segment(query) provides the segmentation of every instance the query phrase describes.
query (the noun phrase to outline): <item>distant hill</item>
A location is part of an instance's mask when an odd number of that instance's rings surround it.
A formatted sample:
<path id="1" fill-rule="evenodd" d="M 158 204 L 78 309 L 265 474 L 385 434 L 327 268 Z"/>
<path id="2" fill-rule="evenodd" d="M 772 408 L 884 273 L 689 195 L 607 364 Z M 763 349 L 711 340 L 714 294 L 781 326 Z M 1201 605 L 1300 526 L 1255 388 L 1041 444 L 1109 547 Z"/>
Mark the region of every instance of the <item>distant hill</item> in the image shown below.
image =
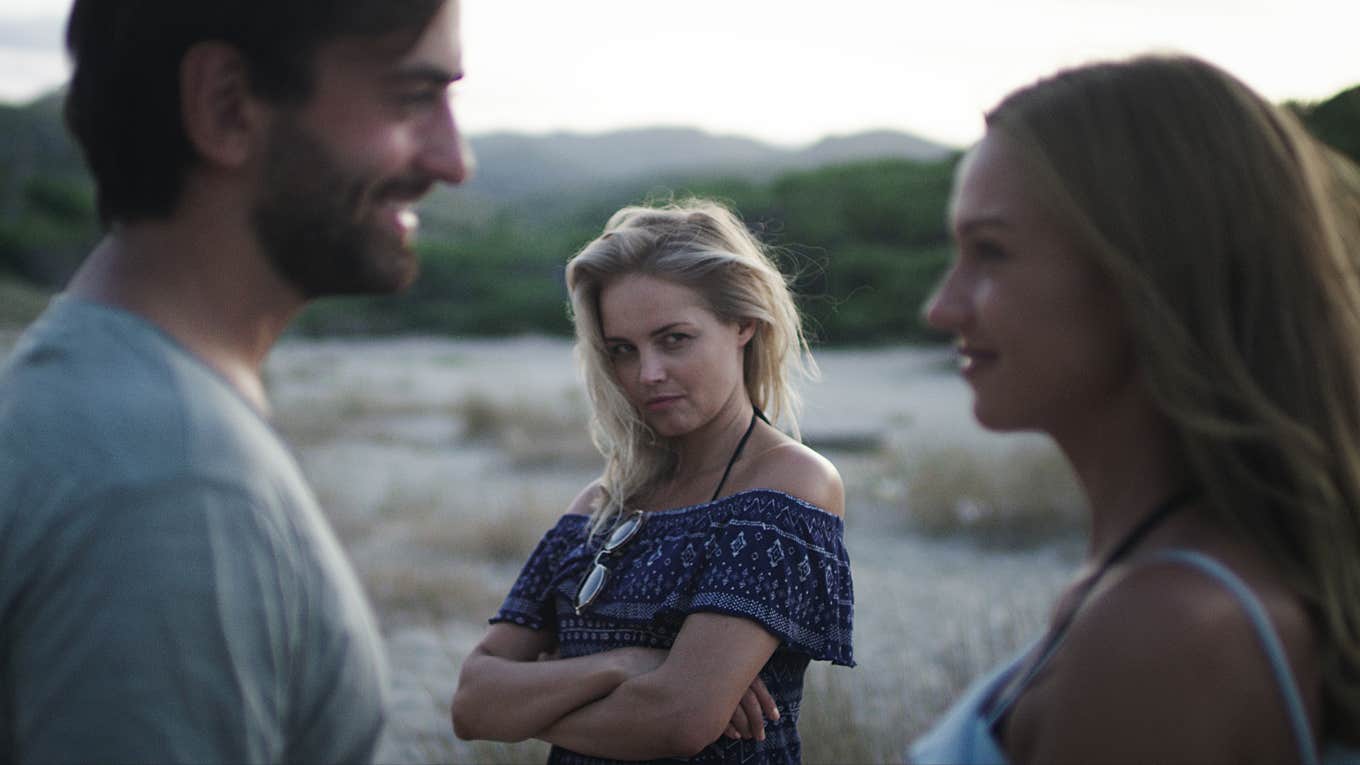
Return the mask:
<path id="1" fill-rule="evenodd" d="M 877 131 L 827 138 L 804 148 L 783 148 L 741 136 L 717 135 L 691 128 L 662 127 L 616 131 L 598 134 L 560 133 L 537 135 L 503 132 L 470 137 L 478 162 L 477 176 L 464 187 L 470 193 L 505 202 L 555 191 L 671 177 L 717 175 L 765 179 L 789 170 L 874 159 L 899 158 L 928 161 L 945 157 L 955 149 L 900 132 Z"/>

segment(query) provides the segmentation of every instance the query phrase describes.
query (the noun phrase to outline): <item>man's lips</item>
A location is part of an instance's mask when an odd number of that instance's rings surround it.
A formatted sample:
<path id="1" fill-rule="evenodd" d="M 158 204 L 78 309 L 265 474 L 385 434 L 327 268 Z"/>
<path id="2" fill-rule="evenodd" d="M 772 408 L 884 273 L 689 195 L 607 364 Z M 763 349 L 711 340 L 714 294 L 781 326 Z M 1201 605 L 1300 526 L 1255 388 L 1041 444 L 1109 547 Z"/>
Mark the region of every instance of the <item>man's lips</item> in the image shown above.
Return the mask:
<path id="1" fill-rule="evenodd" d="M 966 375 L 976 371 L 981 367 L 993 361 L 998 357 L 996 352 L 965 344 L 958 344 L 956 348 L 961 372 Z"/>
<path id="2" fill-rule="evenodd" d="M 379 209 L 381 217 L 403 242 L 409 244 L 414 238 L 419 228 L 420 219 L 414 208 L 415 202 L 411 200 L 390 199 L 384 202 Z"/>
<path id="3" fill-rule="evenodd" d="M 380 208 L 385 211 L 392 225 L 405 242 L 413 238 L 419 226 L 419 217 L 415 210 L 416 205 L 432 186 L 432 181 L 423 177 L 405 177 L 386 184 L 380 189 L 376 197 L 379 201 Z"/>

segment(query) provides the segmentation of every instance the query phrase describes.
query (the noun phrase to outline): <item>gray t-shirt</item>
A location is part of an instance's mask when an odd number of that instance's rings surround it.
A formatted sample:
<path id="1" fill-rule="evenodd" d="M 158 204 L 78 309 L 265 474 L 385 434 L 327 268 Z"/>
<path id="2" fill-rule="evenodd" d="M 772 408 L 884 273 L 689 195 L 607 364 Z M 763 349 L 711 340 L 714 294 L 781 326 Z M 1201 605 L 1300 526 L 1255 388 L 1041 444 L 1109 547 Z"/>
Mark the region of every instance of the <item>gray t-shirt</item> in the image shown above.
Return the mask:
<path id="1" fill-rule="evenodd" d="M 293 458 L 266 422 L 225 381 L 163 333 L 134 314 L 61 296 L 25 333 L 0 372 L 0 763 L 72 761 L 131 762 L 351 762 L 372 760 L 384 719 L 385 671 L 376 623 L 355 576 Z"/>

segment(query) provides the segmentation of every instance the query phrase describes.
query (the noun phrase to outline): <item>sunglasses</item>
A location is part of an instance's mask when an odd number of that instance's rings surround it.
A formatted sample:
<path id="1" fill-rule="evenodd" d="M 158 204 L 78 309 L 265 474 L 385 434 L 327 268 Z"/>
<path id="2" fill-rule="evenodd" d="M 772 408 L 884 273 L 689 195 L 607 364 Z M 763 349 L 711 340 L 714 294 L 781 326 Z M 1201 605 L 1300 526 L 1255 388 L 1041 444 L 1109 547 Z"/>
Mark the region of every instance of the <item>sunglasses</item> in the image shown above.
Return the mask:
<path id="1" fill-rule="evenodd" d="M 621 548 L 636 537 L 643 525 L 645 517 L 644 511 L 638 510 L 633 512 L 616 526 L 601 549 L 594 557 L 594 564 L 590 572 L 583 578 L 575 598 L 575 613 L 578 615 L 597 598 L 604 589 L 612 570 L 603 563 L 606 558 L 613 555 Z"/>

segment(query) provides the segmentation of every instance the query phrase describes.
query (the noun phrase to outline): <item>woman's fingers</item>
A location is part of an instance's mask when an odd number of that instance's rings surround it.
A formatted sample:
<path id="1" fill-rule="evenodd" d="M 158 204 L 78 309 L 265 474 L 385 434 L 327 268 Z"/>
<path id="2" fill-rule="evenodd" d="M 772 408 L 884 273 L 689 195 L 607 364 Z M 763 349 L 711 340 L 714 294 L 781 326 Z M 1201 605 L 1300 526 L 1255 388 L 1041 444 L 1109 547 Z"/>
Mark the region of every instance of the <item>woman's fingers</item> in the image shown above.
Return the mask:
<path id="1" fill-rule="evenodd" d="M 772 721 L 780 719 L 780 714 L 774 699 L 758 675 L 754 680 L 750 687 L 750 692 L 754 692 L 759 702 L 764 718 Z"/>
<path id="2" fill-rule="evenodd" d="M 728 738 L 743 738 L 765 740 L 764 721 L 780 719 L 776 703 L 763 682 L 757 676 L 740 700 L 724 733 Z"/>
<path id="3" fill-rule="evenodd" d="M 749 724 L 749 736 L 758 740 L 764 740 L 765 736 L 764 727 L 764 718 L 762 714 L 761 704 L 753 690 L 749 689 L 743 696 L 739 706 L 744 710 Z"/>
<path id="4" fill-rule="evenodd" d="M 733 712 L 729 727 L 733 728 L 739 738 L 752 738 L 751 726 L 747 716 L 743 698 L 742 702 L 739 702 Z"/>

